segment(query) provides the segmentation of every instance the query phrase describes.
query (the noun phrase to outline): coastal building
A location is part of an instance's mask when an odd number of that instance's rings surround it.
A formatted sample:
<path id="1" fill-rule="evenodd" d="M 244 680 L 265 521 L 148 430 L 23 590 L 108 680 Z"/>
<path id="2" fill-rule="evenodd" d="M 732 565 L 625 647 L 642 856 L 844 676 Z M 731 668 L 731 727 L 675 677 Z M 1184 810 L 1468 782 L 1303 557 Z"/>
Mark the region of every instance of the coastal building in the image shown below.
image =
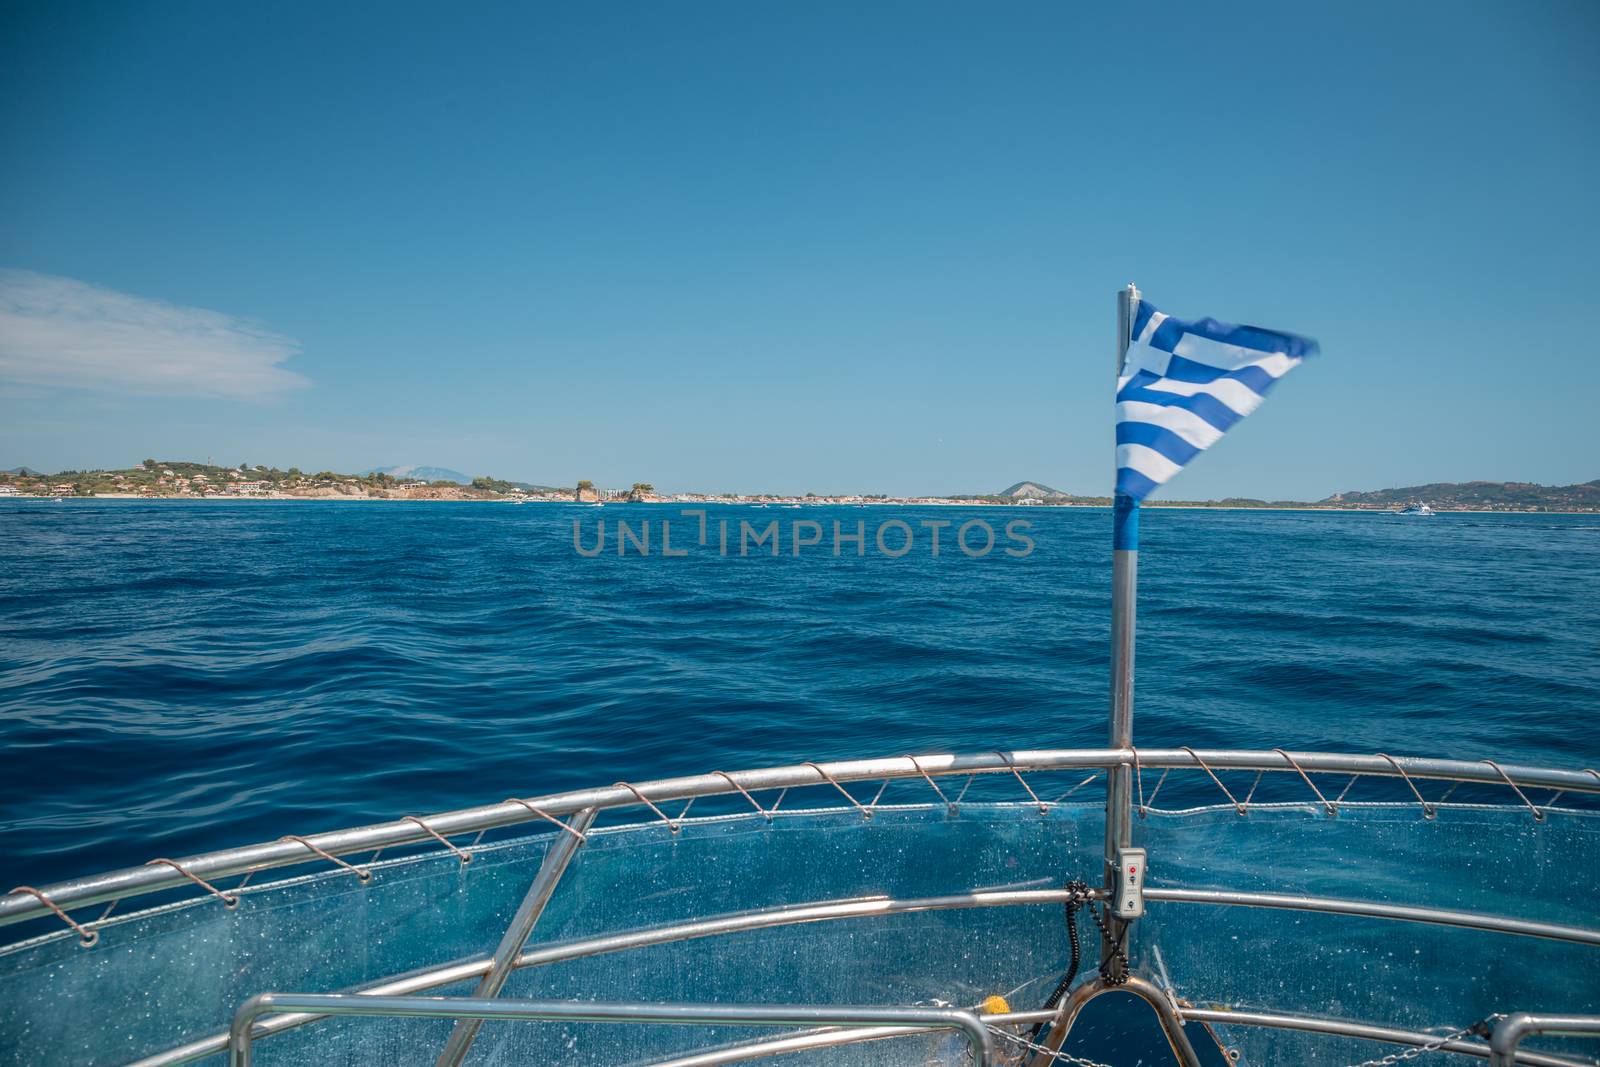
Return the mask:
<path id="1" fill-rule="evenodd" d="M 15 497 L 23 495 L 20 489 L 13 485 L 0 485 L 0 497 Z"/>

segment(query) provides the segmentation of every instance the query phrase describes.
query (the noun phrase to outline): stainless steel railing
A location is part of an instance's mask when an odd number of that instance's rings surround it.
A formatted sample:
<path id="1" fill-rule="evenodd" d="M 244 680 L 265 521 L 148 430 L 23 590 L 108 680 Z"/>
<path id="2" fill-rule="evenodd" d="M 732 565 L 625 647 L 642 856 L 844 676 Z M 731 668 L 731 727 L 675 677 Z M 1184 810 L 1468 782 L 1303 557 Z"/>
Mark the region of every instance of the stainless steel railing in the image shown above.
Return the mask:
<path id="1" fill-rule="evenodd" d="M 964 1010 L 911 1007 L 606 1003 L 467 998 L 266 993 L 252 998 L 238 1010 L 228 1036 L 229 1067 L 250 1067 L 257 1018 L 275 1012 L 314 1012 L 322 1016 L 414 1017 L 489 1020 L 558 1020 L 572 1022 L 677 1025 L 807 1026 L 822 1024 L 837 1027 L 947 1029 L 963 1034 L 971 1046 L 974 1067 L 988 1067 L 995 1053 L 990 1030 L 974 1013 Z"/>
<path id="2" fill-rule="evenodd" d="M 233 907 L 239 887 L 221 888 L 228 878 L 318 861 L 334 863 L 365 881 L 381 850 L 399 845 L 437 843 L 468 864 L 477 839 L 463 847 L 450 840 L 499 828 L 554 822 L 571 852 L 584 842 L 595 814 L 607 810 L 642 808 L 677 834 L 696 798 L 715 796 L 741 800 L 768 820 L 822 811 L 854 811 L 870 821 L 891 781 L 922 780 L 949 814 L 957 814 L 971 784 L 982 775 L 1009 781 L 1044 814 L 1113 766 L 1131 770 L 1139 812 L 1151 811 L 1168 775 L 1176 771 L 1204 775 L 1241 816 L 1249 815 L 1260 780 L 1269 773 L 1291 776 L 1305 786 L 1307 808 L 1335 817 L 1354 786 L 1365 777 L 1402 780 L 1424 818 L 1432 818 L 1449 793 L 1429 801 L 1423 790 L 1427 782 L 1476 783 L 1502 789 L 1537 822 L 1565 791 L 1600 796 L 1600 773 L 1477 762 L 1328 753 L 1129 748 L 939 755 L 805 764 L 575 791 L 307 836 L 288 835 L 276 842 L 170 860 L 0 897 L 0 926 L 54 913 L 75 928 L 89 947 L 104 919 L 78 923 L 67 910 L 193 884 Z M 502 959 L 485 959 L 435 968 L 343 997 L 365 1015 L 380 998 L 405 997 L 474 977 L 492 986 L 511 970 L 673 941 L 796 923 L 944 909 L 1058 903 L 1066 899 L 1065 890 L 1006 890 L 917 899 L 862 898 L 768 908 L 523 950 L 518 940 Z M 1600 946 L 1600 930 L 1464 911 L 1301 895 L 1153 887 L 1144 893 L 1151 904 L 1206 904 L 1303 910 L 1442 925 Z M 1345 1020 L 1297 1020 L 1297 1016 L 1230 1012 L 1226 1021 L 1246 1025 L 1277 1025 L 1413 1044 L 1423 1035 Z M 140 1061 L 139 1067 L 167 1067 L 224 1051 L 229 1035 L 219 1033 Z M 278 1005 L 248 1033 L 246 1041 L 316 1020 L 311 997 L 304 1011 Z M 1087 771 L 1091 774 L 1052 800 L 1035 787 L 1045 773 Z M 811 787 L 828 791 L 831 807 L 781 808 L 791 791 Z M 772 1043 L 815 1041 L 825 1044 L 868 1039 L 870 1027 L 855 1035 L 774 1038 Z M 1218 772 L 1256 771 L 1250 790 L 1230 791 Z M 1350 776 L 1340 791 L 1319 787 L 1313 775 Z M 1518 1054 L 1516 1062 L 1558 1064 L 1571 1062 L 1539 1054 Z M 1471 1054 L 1488 1056 L 1488 1046 L 1457 1041 Z M 372 851 L 360 866 L 339 858 Z M 735 1062 L 705 1055 L 684 1063 Z M 853 785 L 879 784 L 871 799 Z M 1147 797 L 1144 776 L 1161 771 Z M 1537 788 L 1554 791 L 1538 801 L 1528 794 Z M 494 1017 L 455 1011 L 457 1020 Z M 941 787 L 939 781 L 964 778 L 964 784 Z M 683 801 L 675 816 L 662 808 Z M 474 1026 L 461 1023 L 467 1042 Z M 884 1037 L 895 1027 L 880 1023 Z"/>
<path id="3" fill-rule="evenodd" d="M 910 899 L 883 897 L 841 899 L 759 909 L 539 946 L 522 952 L 513 963 L 516 970 L 659 945 L 790 925 L 946 910 L 1061 904 L 1069 897 L 1065 890 L 999 890 Z M 1146 900 L 1154 906 L 1179 903 L 1278 908 L 1336 913 L 1378 919 L 1452 926 L 1506 935 L 1541 937 L 1600 947 L 1600 929 L 1570 927 L 1478 913 L 1307 896 L 1222 891 L 1146 888 Z M 492 965 L 488 957 L 429 969 L 371 987 L 357 996 L 400 996 L 418 994 L 487 975 Z M 218 1033 L 136 1062 L 129 1067 L 171 1067 L 223 1052 L 227 1035 Z M 321 1016 L 311 1013 L 279 1014 L 258 1024 L 258 1037 L 315 1022 Z M 1246 1018 L 1230 1013 L 1224 1022 Z M 1096 888 L 1091 894 L 1102 898 L 1105 892 Z"/>
<path id="4" fill-rule="evenodd" d="M 1133 769 L 1138 810 L 1150 810 L 1167 773 L 1198 770 L 1209 776 L 1241 814 L 1248 814 L 1255 787 L 1241 801 L 1225 788 L 1215 772 L 1234 770 L 1293 775 L 1305 781 L 1318 804 L 1334 811 L 1359 778 L 1404 779 L 1427 818 L 1439 801 L 1427 801 L 1416 783 L 1438 780 L 1502 786 L 1538 820 L 1555 798 L 1567 792 L 1600 795 L 1600 770 L 1569 771 L 1502 763 L 1353 754 L 1248 750 L 1130 749 L 1045 750 L 911 756 L 801 764 L 728 773 L 722 772 L 566 792 L 309 835 L 286 835 L 279 840 L 112 871 L 0 897 L 0 926 L 196 884 L 210 888 L 212 882 L 312 862 L 441 840 L 461 857 L 470 856 L 448 839 L 570 816 L 588 807 L 601 811 L 639 807 L 675 827 L 684 814 L 669 816 L 659 805 L 711 796 L 742 796 L 765 816 L 772 817 L 789 791 L 818 786 L 838 789 L 869 819 L 878 799 L 863 803 L 846 789 L 849 784 L 880 783 L 880 788 L 900 779 L 924 779 L 937 790 L 936 778 L 1010 775 L 1033 803 L 1046 810 L 1056 801 L 1042 800 L 1023 773 L 1087 770 L 1102 773 L 1114 766 Z M 1350 783 L 1332 801 L 1315 786 L 1310 774 L 1349 775 Z M 1553 797 L 1537 804 L 1525 791 L 1534 788 L 1553 789 Z M 1163 771 L 1147 798 L 1144 787 L 1145 771 Z M 755 794 L 776 792 L 777 798 L 764 807 Z M 961 800 L 939 791 L 940 801 L 958 806 Z M 92 934 L 97 922 L 87 920 L 80 928 Z"/>

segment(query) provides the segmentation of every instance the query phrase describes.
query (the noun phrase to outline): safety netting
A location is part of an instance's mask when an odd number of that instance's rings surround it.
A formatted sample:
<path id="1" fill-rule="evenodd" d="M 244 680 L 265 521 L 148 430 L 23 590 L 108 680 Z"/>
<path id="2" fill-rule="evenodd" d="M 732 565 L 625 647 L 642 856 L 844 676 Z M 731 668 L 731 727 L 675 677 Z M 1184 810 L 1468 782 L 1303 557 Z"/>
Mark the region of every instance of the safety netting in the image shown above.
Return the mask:
<path id="1" fill-rule="evenodd" d="M 702 920 L 845 899 L 937 900 L 971 894 L 1060 888 L 1071 877 L 1099 883 L 1104 829 L 1099 805 L 980 803 L 876 807 L 869 818 L 852 808 L 685 819 L 676 833 L 661 821 L 592 830 L 565 872 L 502 996 L 556 1000 L 973 1006 L 998 993 L 1018 1011 L 1038 1008 L 1065 968 L 1068 951 L 1061 903 L 938 906 L 788 921 L 781 916 L 696 928 Z M 0 1064 L 128 1064 L 223 1032 L 242 1001 L 259 992 L 351 992 L 492 953 L 558 831 L 474 846 L 470 864 L 445 851 L 376 862 L 367 882 L 340 868 L 244 887 L 233 910 L 209 895 L 112 918 L 89 949 L 67 930 L 0 950 Z M 1229 904 L 1151 901 L 1133 933 L 1133 967 L 1189 1006 L 1338 1017 L 1411 1030 L 1463 1026 L 1497 1011 L 1593 1012 L 1600 1004 L 1600 948 L 1556 939 L 1407 921 Z M 1343 805 L 1335 817 L 1312 804 L 1150 812 L 1135 821 L 1135 841 L 1149 850 L 1149 886 L 1324 897 L 1460 910 L 1592 928 L 1600 882 L 1600 815 L 1551 809 L 1537 822 L 1525 807 L 1443 806 L 1429 819 L 1414 805 Z M 468 1063 L 648 1064 L 703 1049 L 781 1035 L 769 1028 L 489 1021 L 473 1044 Z M 331 1018 L 260 1037 L 257 1064 L 433 1064 L 453 1025 L 449 1020 Z M 1186 1031 L 1207 1062 L 1284 1063 L 1350 1063 L 1395 1050 L 1369 1042 L 1279 1029 L 1190 1023 Z M 964 1043 L 935 1033 L 787 1054 L 783 1063 L 963 1064 Z M 1112 1064 L 1152 1063 L 1163 1043 L 1147 1010 L 1148 1042 Z M 1094 975 L 1099 935 L 1083 916 L 1084 978 Z M 476 980 L 420 986 L 431 994 L 470 995 Z M 629 931 L 658 931 L 625 946 L 595 940 Z M 1528 1047 L 1586 1050 L 1543 1038 Z"/>

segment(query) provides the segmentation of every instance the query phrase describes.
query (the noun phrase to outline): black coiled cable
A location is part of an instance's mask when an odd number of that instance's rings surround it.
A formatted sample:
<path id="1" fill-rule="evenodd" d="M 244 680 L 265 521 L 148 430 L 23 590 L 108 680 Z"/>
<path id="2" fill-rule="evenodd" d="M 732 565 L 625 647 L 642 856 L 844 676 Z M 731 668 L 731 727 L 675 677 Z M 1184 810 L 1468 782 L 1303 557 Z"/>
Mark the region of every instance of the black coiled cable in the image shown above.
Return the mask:
<path id="1" fill-rule="evenodd" d="M 1047 999 L 1043 1010 L 1054 1010 L 1069 989 L 1079 969 L 1081 961 L 1081 947 L 1077 927 L 1077 912 L 1091 899 L 1088 884 L 1081 880 L 1071 880 L 1065 886 L 1068 896 L 1065 906 L 1065 916 L 1070 948 L 1070 959 L 1068 969 L 1057 986 Z M 1047 1024 L 1047 1020 L 1038 1023 L 1030 1037 L 1030 1042 L 1037 1043 Z"/>

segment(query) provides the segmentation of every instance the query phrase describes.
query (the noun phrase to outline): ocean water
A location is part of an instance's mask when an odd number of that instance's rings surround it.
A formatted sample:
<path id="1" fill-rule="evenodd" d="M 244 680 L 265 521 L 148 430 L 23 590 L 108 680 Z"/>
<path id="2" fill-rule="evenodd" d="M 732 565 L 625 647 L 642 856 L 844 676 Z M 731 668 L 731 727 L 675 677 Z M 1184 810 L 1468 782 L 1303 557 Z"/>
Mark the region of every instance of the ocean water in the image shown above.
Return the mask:
<path id="1" fill-rule="evenodd" d="M 704 546 L 696 518 L 669 507 L 398 503 L 74 502 L 0 505 L 0 878 L 36 884 L 190 852 L 592 784 L 855 755 L 1103 744 L 1105 730 L 1111 519 L 1104 509 L 710 508 Z M 1595 766 L 1600 705 L 1600 517 L 1449 514 L 1426 520 L 1358 513 L 1149 510 L 1143 518 L 1136 735 L 1139 744 L 1330 749 Z M 780 550 L 739 553 L 738 523 L 779 523 Z M 995 528 L 996 547 L 975 558 L 954 543 L 958 526 L 977 519 Z M 651 554 L 616 555 L 617 520 L 652 525 Z M 795 522 L 819 522 L 820 544 L 791 550 Z M 835 520 L 847 534 L 864 523 L 864 554 L 831 538 Z M 593 549 L 599 521 L 607 522 L 606 550 L 590 558 L 574 548 Z M 923 522 L 948 521 L 937 557 Z M 660 522 L 671 520 L 674 557 L 661 556 Z M 719 552 L 719 521 L 731 524 L 728 555 Z"/>

